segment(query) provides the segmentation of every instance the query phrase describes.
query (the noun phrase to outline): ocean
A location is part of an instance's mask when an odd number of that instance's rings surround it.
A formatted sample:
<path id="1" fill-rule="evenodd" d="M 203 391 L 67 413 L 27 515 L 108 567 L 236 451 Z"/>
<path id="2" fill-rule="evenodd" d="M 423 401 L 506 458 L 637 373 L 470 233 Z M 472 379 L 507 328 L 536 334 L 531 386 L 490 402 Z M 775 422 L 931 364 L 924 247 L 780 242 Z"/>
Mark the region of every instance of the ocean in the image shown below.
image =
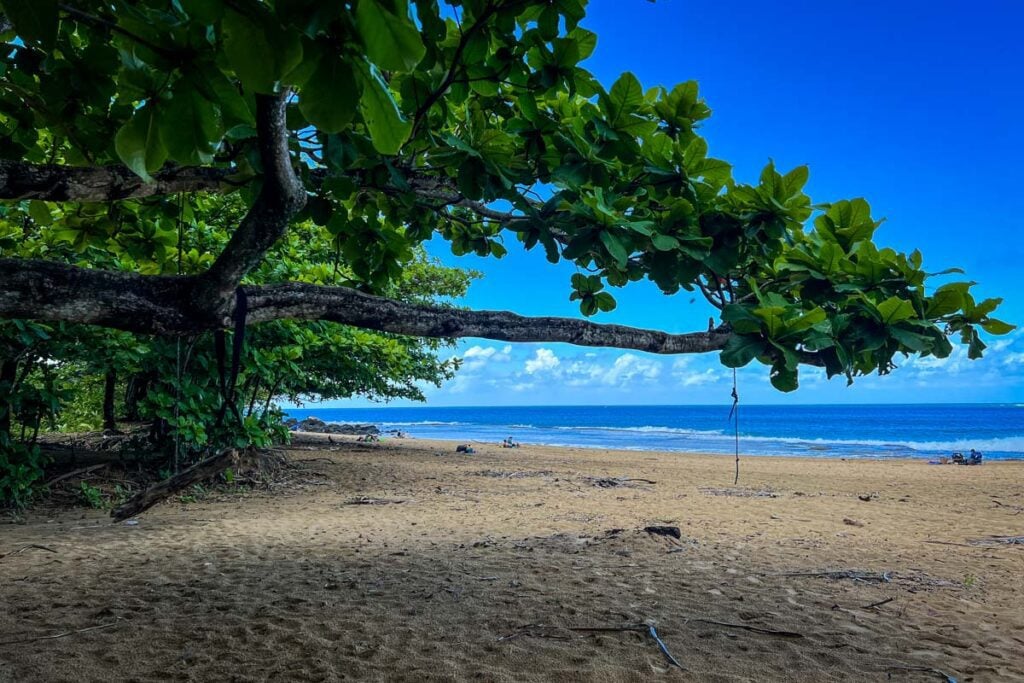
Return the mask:
<path id="1" fill-rule="evenodd" d="M 806 405 L 772 406 L 740 404 L 739 447 L 741 455 L 789 455 L 819 457 L 932 458 L 974 448 L 983 452 L 987 459 L 1024 459 L 1024 404 L 898 405 Z M 589 406 L 354 408 L 348 409 L 309 408 L 288 410 L 289 415 L 300 419 L 312 415 L 328 422 L 376 424 L 384 433 L 396 429 L 418 438 L 497 443 L 509 436 L 524 444 L 644 450 L 731 453 L 734 448 L 734 425 L 728 420 L 729 406 Z"/>

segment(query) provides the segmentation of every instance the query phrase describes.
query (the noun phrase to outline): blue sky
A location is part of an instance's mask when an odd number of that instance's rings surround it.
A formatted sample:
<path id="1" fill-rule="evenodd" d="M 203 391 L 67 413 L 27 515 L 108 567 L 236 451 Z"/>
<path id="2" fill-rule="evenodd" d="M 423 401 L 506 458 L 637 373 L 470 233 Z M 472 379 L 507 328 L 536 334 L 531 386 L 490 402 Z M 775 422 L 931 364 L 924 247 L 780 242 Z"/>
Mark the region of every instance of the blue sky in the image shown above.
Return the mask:
<path id="1" fill-rule="evenodd" d="M 760 2 L 700 3 L 681 0 L 592 0 L 584 26 L 598 34 L 597 52 L 584 64 L 607 86 L 623 71 L 633 71 L 646 87 L 696 79 L 714 115 L 702 128 L 713 156 L 730 161 L 738 180 L 753 182 L 770 157 L 783 169 L 807 163 L 812 171 L 807 191 L 816 202 L 863 195 L 885 222 L 876 241 L 905 251 L 920 247 L 931 270 L 960 265 L 978 283 L 978 295 L 1006 297 L 999 317 L 1016 324 L 1024 322 L 1024 215 L 1019 198 L 1024 197 L 1024 92 L 1022 88 L 1024 4 L 1017 1 Z M 463 405 L 728 403 L 732 374 L 719 365 L 716 355 L 679 358 L 551 344 L 507 344 L 467 339 L 453 354 L 466 359 L 458 379 L 427 393 L 430 405 Z M 959 350 L 944 363 L 931 359 L 907 362 L 891 376 L 860 379 L 850 388 L 841 380 L 826 381 L 815 370 L 805 370 L 797 393 L 781 395 L 767 384 L 767 368 L 755 364 L 739 372 L 741 396 L 750 403 L 1024 402 L 1024 332 L 995 340 L 985 360 L 969 363 Z M 551 266 L 540 251 L 525 252 L 509 239 L 510 254 L 502 260 L 453 257 L 442 242 L 431 244 L 431 252 L 447 263 L 484 271 L 464 303 L 470 307 L 513 310 L 528 315 L 580 316 L 576 305 L 568 301 L 571 265 Z M 667 298 L 647 282 L 614 291 L 620 307 L 595 320 L 684 332 L 706 328 L 710 309 L 685 293 Z M 363 400 L 330 403 L 340 407 L 367 405 Z"/>

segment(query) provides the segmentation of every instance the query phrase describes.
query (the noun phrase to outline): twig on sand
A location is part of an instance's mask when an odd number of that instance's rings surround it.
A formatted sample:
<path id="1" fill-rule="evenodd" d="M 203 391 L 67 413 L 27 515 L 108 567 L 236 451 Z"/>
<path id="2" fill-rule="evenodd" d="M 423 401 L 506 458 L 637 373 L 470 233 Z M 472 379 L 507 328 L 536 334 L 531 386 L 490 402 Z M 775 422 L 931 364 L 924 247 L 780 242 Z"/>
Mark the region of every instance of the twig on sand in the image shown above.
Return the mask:
<path id="1" fill-rule="evenodd" d="M 936 540 L 925 540 L 924 543 L 952 546 L 974 548 L 978 546 L 965 543 L 952 542 Z"/>
<path id="2" fill-rule="evenodd" d="M 871 609 L 876 608 L 894 601 L 896 598 L 891 597 L 883 600 L 879 601 L 866 605 L 862 606 L 861 609 Z"/>
<path id="3" fill-rule="evenodd" d="M 1024 536 L 990 536 L 985 538 L 973 539 L 970 542 L 971 545 L 978 546 L 984 546 L 996 544 L 1017 545 L 1024 545 Z"/>
<path id="4" fill-rule="evenodd" d="M 552 638 L 562 638 L 542 632 L 553 630 L 562 630 L 574 632 L 592 633 L 613 632 L 632 632 L 645 633 L 653 639 L 670 664 L 680 669 L 684 668 L 670 652 L 652 624 L 641 623 L 618 626 L 588 627 L 562 627 L 531 624 L 523 626 L 515 632 L 506 636 L 498 637 L 498 641 L 510 640 L 522 636 L 528 636 Z"/>
<path id="5" fill-rule="evenodd" d="M 992 502 L 996 504 L 997 506 L 1015 510 L 1015 515 L 1020 514 L 1024 511 L 1024 507 L 1015 505 L 1007 504 L 1000 501 L 998 499 L 992 498 Z"/>
<path id="6" fill-rule="evenodd" d="M 28 643 L 43 640 L 47 640 L 56 639 L 89 631 L 104 629 L 117 625 L 119 621 L 123 620 L 123 617 L 117 617 L 115 621 L 104 624 L 97 625 L 85 628 L 51 635 L 42 636 L 31 638 L 6 641 L 0 641 L 0 645 L 11 645 Z"/>
<path id="7" fill-rule="evenodd" d="M 100 463 L 102 464 L 93 465 L 66 473 L 58 476 L 45 483 L 44 487 L 49 487 L 59 482 L 79 475 L 86 474 L 91 472 L 108 466 L 110 463 Z"/>
<path id="8" fill-rule="evenodd" d="M 652 485 L 656 485 L 656 481 L 640 478 L 597 477 L 599 478 L 587 477 L 592 485 L 601 488 L 614 488 L 622 486 L 627 486 L 633 482 L 640 482 Z"/>
<path id="9" fill-rule="evenodd" d="M 0 555 L 0 559 L 10 556 L 16 555 L 29 549 L 37 549 L 46 551 L 52 553 L 57 553 L 57 551 L 49 547 L 37 544 L 26 544 L 18 549 L 9 553 Z"/>
<path id="10" fill-rule="evenodd" d="M 699 618 L 685 620 L 688 622 L 696 622 L 716 625 L 745 630 L 760 634 L 788 638 L 804 638 L 803 634 L 797 632 L 769 629 L 749 625 Z"/>
<path id="11" fill-rule="evenodd" d="M 887 667 L 888 671 L 898 670 L 909 671 L 920 671 L 932 673 L 943 677 L 947 683 L 958 683 L 956 678 L 948 674 L 941 670 L 935 668 L 922 666 L 898 665 L 891 665 Z"/>
<path id="12" fill-rule="evenodd" d="M 855 570 L 843 570 L 839 571 L 799 572 L 778 573 L 772 574 L 762 574 L 762 576 L 775 577 L 826 577 L 834 580 L 847 579 L 858 581 L 874 581 L 887 583 L 891 581 L 892 577 L 890 572 L 867 572 Z"/>
<path id="13" fill-rule="evenodd" d="M 344 505 L 375 505 L 398 504 L 406 502 L 404 499 L 387 499 L 362 496 L 347 500 L 342 503 Z"/>

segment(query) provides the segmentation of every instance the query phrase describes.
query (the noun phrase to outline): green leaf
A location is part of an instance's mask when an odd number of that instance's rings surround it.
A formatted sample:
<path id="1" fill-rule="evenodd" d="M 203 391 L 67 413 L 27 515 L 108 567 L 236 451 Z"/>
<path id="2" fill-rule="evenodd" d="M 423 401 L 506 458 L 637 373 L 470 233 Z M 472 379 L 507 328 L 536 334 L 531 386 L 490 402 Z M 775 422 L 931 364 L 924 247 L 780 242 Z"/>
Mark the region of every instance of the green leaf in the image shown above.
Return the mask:
<path id="1" fill-rule="evenodd" d="M 898 341 L 904 346 L 915 352 L 921 352 L 929 350 L 932 346 L 932 339 L 925 335 L 896 327 L 892 327 L 889 331 L 892 337 Z"/>
<path id="2" fill-rule="evenodd" d="M 34 222 L 38 225 L 44 227 L 51 225 L 53 221 L 52 215 L 45 201 L 33 200 L 29 202 L 29 214 Z"/>
<path id="3" fill-rule="evenodd" d="M 652 243 L 655 248 L 660 251 L 670 251 L 679 247 L 680 245 L 679 240 L 672 236 L 661 234 L 654 234 L 652 237 Z"/>
<path id="4" fill-rule="evenodd" d="M 798 373 L 796 369 L 790 367 L 784 363 L 780 362 L 773 365 L 770 372 L 770 380 L 772 385 L 780 391 L 788 393 L 794 391 L 798 388 Z"/>
<path id="5" fill-rule="evenodd" d="M 960 288 L 947 285 L 937 289 L 929 301 L 927 309 L 927 316 L 930 318 L 935 318 L 950 314 L 960 310 L 963 305 L 963 295 Z"/>
<path id="6" fill-rule="evenodd" d="M 310 78 L 302 88 L 299 97 L 299 109 L 309 122 L 322 131 L 329 133 L 341 132 L 351 121 L 355 114 L 359 100 L 359 93 L 352 66 L 335 55 L 324 55 Z"/>
<path id="7" fill-rule="evenodd" d="M 115 150 L 125 165 L 146 182 L 152 182 L 151 174 L 160 168 L 167 159 L 168 151 L 160 135 L 160 120 L 157 107 L 150 104 L 135 111 L 131 119 L 122 126 L 115 135 Z"/>
<path id="8" fill-rule="evenodd" d="M 166 153 L 172 158 L 182 164 L 206 164 L 210 163 L 223 134 L 223 128 L 219 113 L 212 104 L 192 88 L 186 88 L 174 93 L 174 97 L 166 104 L 159 121 L 160 140 L 166 148 Z"/>
<path id="9" fill-rule="evenodd" d="M 50 48 L 55 44 L 59 24 L 58 5 L 58 0 L 3 0 L 2 5 L 3 11 L 14 26 L 18 36 L 28 41 L 38 41 L 43 47 Z"/>
<path id="10" fill-rule="evenodd" d="M 763 354 L 767 348 L 766 342 L 759 337 L 734 333 L 728 340 L 720 355 L 720 360 L 725 367 L 736 368 L 745 366 L 752 360 Z"/>
<path id="11" fill-rule="evenodd" d="M 228 9 L 221 23 L 224 36 L 224 51 L 230 64 L 244 87 L 256 93 L 273 94 L 278 82 L 301 62 L 303 53 L 302 44 L 297 33 L 283 29 L 273 18 L 256 12 L 244 14 Z"/>
<path id="12" fill-rule="evenodd" d="M 599 309 L 604 312 L 610 312 L 616 308 L 616 302 L 613 296 L 607 292 L 600 292 L 593 296 Z"/>
<path id="13" fill-rule="evenodd" d="M 619 238 L 612 232 L 605 230 L 600 233 L 600 238 L 610 255 L 615 259 L 619 266 L 625 266 L 628 259 L 628 253 L 625 247 Z"/>
<path id="14" fill-rule="evenodd" d="M 419 32 L 415 25 L 409 17 L 405 0 L 401 0 L 396 4 L 402 9 L 400 17 L 387 9 L 377 0 L 360 0 L 356 9 L 356 23 L 363 40 L 368 58 L 380 68 L 391 71 L 410 71 L 420 62 L 426 51 Z"/>
<path id="15" fill-rule="evenodd" d="M 981 323 L 982 328 L 987 332 L 994 335 L 1005 335 L 1017 328 L 1016 326 L 994 318 L 989 318 Z"/>
<path id="16" fill-rule="evenodd" d="M 613 85 L 607 98 L 602 98 L 609 123 L 614 128 L 625 122 L 627 116 L 637 110 L 643 103 L 643 93 L 641 84 L 634 74 L 627 72 L 622 74 Z"/>
<path id="17" fill-rule="evenodd" d="M 357 73 L 362 85 L 362 96 L 358 104 L 375 149 L 382 154 L 396 154 L 408 138 L 412 129 L 412 123 L 403 116 L 388 87 L 373 65 L 363 62 L 360 69 Z"/>
<path id="18" fill-rule="evenodd" d="M 911 302 L 893 296 L 877 305 L 877 309 L 881 317 L 883 323 L 890 324 L 911 318 L 915 316 L 915 311 Z"/>
<path id="19" fill-rule="evenodd" d="M 754 315 L 750 309 L 737 304 L 728 304 L 722 310 L 721 317 L 723 321 L 730 323 L 734 331 L 741 334 L 757 333 L 761 331 L 762 326 L 762 322 L 760 318 Z"/>
<path id="20" fill-rule="evenodd" d="M 211 25 L 220 20 L 224 13 L 224 5 L 223 0 L 179 0 L 182 8 L 189 16 L 204 24 Z"/>

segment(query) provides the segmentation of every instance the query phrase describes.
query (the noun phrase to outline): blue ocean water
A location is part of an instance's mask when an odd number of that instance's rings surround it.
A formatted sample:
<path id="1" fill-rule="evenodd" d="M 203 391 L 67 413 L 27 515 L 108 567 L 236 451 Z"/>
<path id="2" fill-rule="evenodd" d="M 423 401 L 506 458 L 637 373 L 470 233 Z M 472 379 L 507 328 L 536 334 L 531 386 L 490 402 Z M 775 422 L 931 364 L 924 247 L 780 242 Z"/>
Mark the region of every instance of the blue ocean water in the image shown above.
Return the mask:
<path id="1" fill-rule="evenodd" d="M 976 448 L 992 459 L 1024 459 L 1024 404 L 966 404 L 958 405 L 842 405 L 740 406 L 740 453 L 750 455 L 791 455 L 824 457 L 928 458 Z M 293 409 L 288 412 L 299 419 L 312 415 L 329 422 L 375 423 L 382 431 L 400 430 L 414 437 L 466 441 L 499 442 L 510 435 L 521 443 L 644 450 L 732 453 L 735 440 L 727 406 L 538 406 L 534 407 L 442 407 L 333 409 L 321 408 Z"/>

